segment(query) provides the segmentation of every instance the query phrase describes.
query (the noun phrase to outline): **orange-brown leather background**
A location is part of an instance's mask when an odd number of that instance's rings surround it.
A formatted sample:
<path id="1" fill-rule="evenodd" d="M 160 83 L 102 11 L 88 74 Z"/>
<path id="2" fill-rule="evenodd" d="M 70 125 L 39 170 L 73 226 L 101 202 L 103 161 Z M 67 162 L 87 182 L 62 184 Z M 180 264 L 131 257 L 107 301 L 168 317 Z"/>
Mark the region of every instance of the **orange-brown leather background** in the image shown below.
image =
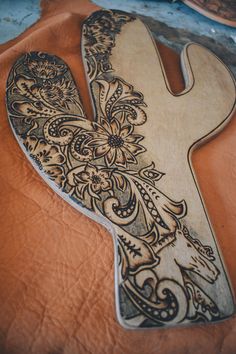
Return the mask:
<path id="1" fill-rule="evenodd" d="M 114 289 L 113 244 L 111 236 L 103 227 L 97 224 L 75 210 L 53 192 L 43 181 L 29 163 L 17 144 L 8 122 L 5 104 L 5 87 L 8 74 L 16 59 L 24 53 L 32 50 L 49 52 L 61 57 L 69 66 L 80 91 L 89 117 L 92 117 L 81 58 L 80 49 L 81 24 L 83 19 L 98 7 L 85 0 L 44 0 L 42 4 L 42 17 L 39 21 L 16 39 L 0 46 L 0 223 L 0 354 L 11 354 L 83 354 L 87 353 L 104 354 L 232 354 L 236 353 L 236 317 L 217 324 L 160 330 L 126 330 L 120 326 L 116 318 Z M 208 209 L 230 276 L 234 290 L 236 287 L 236 239 L 235 235 L 236 219 L 236 116 L 219 136 L 193 154 L 193 162 Z M 182 89 L 183 83 L 179 67 L 179 57 L 169 49 L 158 45 L 174 92 Z"/>

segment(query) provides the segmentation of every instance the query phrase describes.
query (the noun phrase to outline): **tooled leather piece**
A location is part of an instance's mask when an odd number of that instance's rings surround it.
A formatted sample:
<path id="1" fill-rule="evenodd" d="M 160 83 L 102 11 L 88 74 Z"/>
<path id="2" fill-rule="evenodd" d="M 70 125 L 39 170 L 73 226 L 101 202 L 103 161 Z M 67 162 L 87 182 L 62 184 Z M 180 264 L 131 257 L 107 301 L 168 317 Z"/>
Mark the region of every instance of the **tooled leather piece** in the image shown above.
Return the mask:
<path id="1" fill-rule="evenodd" d="M 0 147 L 2 151 L 0 169 L 1 220 L 0 245 L 0 353 L 7 353 L 143 353 L 201 353 L 205 352 L 231 354 L 235 353 L 235 338 L 236 322 L 235 318 L 210 326 L 175 329 L 164 331 L 127 331 L 118 324 L 115 315 L 113 275 L 113 246 L 111 237 L 102 227 L 74 210 L 56 195 L 41 179 L 25 159 L 14 138 L 8 125 L 4 99 L 0 103 Z M 63 59 L 71 69 L 81 93 L 85 106 L 89 112 L 87 91 L 80 54 L 80 28 L 82 19 L 98 8 L 85 1 L 54 2 L 43 4 L 43 16 L 39 22 L 15 40 L 1 47 L 0 62 L 1 72 L 0 83 L 1 97 L 4 97 L 7 76 L 15 60 L 23 53 L 34 50 L 40 50 L 55 54 Z M 232 118 L 231 122 L 221 134 L 194 154 L 194 165 L 209 212 L 235 290 L 236 287 L 235 267 L 236 261 L 234 254 L 236 247 L 234 232 L 236 219 L 235 210 L 235 169 L 236 153 L 235 144 L 236 120 Z M 169 50 L 162 46 L 161 52 L 172 87 L 177 91 L 182 90 L 181 77 L 178 65 L 179 58 Z M 58 11 L 52 10 L 54 5 Z M 73 15 L 69 13 L 73 8 Z"/>

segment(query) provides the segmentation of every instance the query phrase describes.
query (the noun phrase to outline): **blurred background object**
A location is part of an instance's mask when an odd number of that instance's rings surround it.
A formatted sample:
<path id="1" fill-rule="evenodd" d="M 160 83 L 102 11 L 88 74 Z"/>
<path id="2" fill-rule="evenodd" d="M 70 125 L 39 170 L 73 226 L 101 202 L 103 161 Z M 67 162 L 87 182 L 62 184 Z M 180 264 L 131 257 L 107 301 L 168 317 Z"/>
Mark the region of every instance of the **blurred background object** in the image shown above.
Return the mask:
<path id="1" fill-rule="evenodd" d="M 236 1 L 234 0 L 182 0 L 184 3 L 205 16 L 206 16 L 216 21 L 236 28 Z"/>

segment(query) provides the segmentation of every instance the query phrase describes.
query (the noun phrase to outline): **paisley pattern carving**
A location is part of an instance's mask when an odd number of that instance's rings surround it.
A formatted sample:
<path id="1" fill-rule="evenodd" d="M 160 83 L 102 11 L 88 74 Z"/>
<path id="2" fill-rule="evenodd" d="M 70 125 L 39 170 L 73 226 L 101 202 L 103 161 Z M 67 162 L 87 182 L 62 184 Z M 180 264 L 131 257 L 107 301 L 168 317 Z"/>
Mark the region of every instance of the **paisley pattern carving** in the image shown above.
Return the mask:
<path id="1" fill-rule="evenodd" d="M 116 233 L 119 270 L 118 279 L 120 312 L 123 323 L 128 326 L 135 322 L 135 326 L 163 326 L 168 324 L 218 320 L 220 316 L 217 306 L 206 290 L 201 289 L 195 280 L 198 276 L 208 284 L 216 283 L 219 272 L 214 263 L 214 255 L 210 246 L 203 245 L 187 228 L 181 219 L 188 214 L 186 201 L 174 201 L 163 193 L 158 187 L 158 182 L 165 174 L 159 171 L 154 162 L 146 167 L 141 157 L 148 153 L 142 144 L 146 137 L 136 133 L 136 126 L 144 124 L 148 118 L 145 112 L 145 104 L 143 94 L 134 90 L 132 83 L 127 83 L 124 78 L 114 77 L 109 59 L 115 44 L 115 40 L 126 23 L 133 21 L 134 17 L 119 11 L 98 11 L 87 19 L 83 28 L 83 41 L 91 91 L 97 93 L 99 100 L 96 104 L 96 116 L 93 122 L 87 120 L 82 106 L 80 96 L 67 66 L 61 59 L 49 54 L 37 52 L 27 53 L 18 60 L 10 72 L 7 87 L 7 104 L 10 121 L 17 136 L 36 168 L 42 172 L 60 188 L 62 196 L 65 192 L 72 198 L 73 202 L 83 206 L 113 223 Z"/>

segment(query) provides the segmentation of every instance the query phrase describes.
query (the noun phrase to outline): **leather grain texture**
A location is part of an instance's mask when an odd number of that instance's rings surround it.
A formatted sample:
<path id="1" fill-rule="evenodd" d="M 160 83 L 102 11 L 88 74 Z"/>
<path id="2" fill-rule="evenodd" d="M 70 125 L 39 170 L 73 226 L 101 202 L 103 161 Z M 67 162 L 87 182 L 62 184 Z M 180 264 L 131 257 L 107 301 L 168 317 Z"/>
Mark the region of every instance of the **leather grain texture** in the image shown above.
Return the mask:
<path id="1" fill-rule="evenodd" d="M 8 122 L 5 104 L 5 89 L 7 77 L 13 64 L 19 56 L 26 52 L 38 50 L 54 54 L 62 58 L 69 66 L 79 89 L 88 117 L 92 117 L 92 113 L 81 59 L 80 44 L 82 20 L 98 8 L 86 0 L 42 1 L 42 17 L 37 23 L 16 39 L 0 46 L 0 152 L 0 209 L 0 353 L 9 354 L 33 353 L 38 354 L 85 354 L 89 353 L 102 354 L 165 354 L 210 353 L 234 354 L 236 350 L 236 317 L 218 324 L 163 330 L 127 331 L 119 325 L 116 318 L 114 289 L 113 244 L 111 236 L 103 227 L 97 224 L 75 210 L 53 192 L 43 181 L 27 160 L 17 144 Z M 236 240 L 235 236 L 236 214 L 236 190 L 235 186 L 236 172 L 236 121 L 235 116 L 220 135 L 194 153 L 193 162 L 202 191 L 232 283 L 235 292 L 236 286 Z M 179 57 L 167 48 L 158 44 L 172 89 L 177 92 L 183 88 L 183 81 L 179 65 Z"/>

